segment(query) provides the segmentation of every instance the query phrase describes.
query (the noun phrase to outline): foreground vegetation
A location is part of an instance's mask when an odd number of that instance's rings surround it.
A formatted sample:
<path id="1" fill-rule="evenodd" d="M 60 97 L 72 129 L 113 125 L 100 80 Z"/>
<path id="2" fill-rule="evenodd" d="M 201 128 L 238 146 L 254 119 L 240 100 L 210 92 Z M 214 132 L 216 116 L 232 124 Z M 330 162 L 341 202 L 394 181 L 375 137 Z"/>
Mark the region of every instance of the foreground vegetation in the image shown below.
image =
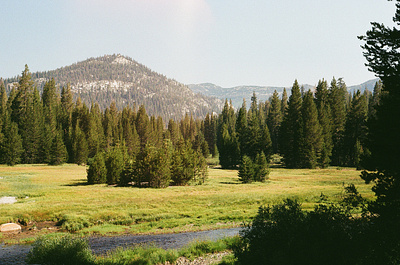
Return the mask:
<path id="1" fill-rule="evenodd" d="M 203 241 L 195 242 L 181 249 L 164 250 L 150 245 L 127 249 L 119 248 L 113 251 L 109 252 L 104 256 L 97 256 L 92 253 L 86 239 L 68 236 L 58 236 L 54 237 L 41 237 L 35 242 L 33 248 L 28 257 L 28 262 L 38 264 L 56 264 L 73 265 L 77 264 L 84 265 L 107 265 L 120 264 L 131 265 L 140 264 L 144 265 L 163 264 L 167 262 L 174 263 L 179 257 L 183 257 L 192 260 L 198 257 L 206 254 L 219 252 L 229 250 L 238 241 L 238 237 L 228 238 L 216 241 Z"/>
<path id="2" fill-rule="evenodd" d="M 105 184 L 93 185 L 86 185 L 86 167 L 68 164 L 61 166 L 36 165 L 0 166 L 0 196 L 14 196 L 18 198 L 18 202 L 14 204 L 0 205 L 0 223 L 13 221 L 28 224 L 34 222 L 52 221 L 57 223 L 61 229 L 73 232 L 78 231 L 85 234 L 130 233 L 163 233 L 212 229 L 236 226 L 249 221 L 255 216 L 260 205 L 281 203 L 287 197 L 297 199 L 305 209 L 312 209 L 316 203 L 321 202 L 321 194 L 327 197 L 330 202 L 338 202 L 343 194 L 343 185 L 354 183 L 364 198 L 372 199 L 371 185 L 365 185 L 359 176 L 360 172 L 352 168 L 300 169 L 271 168 L 270 179 L 264 183 L 241 184 L 236 170 L 209 169 L 209 177 L 203 185 L 195 186 L 176 186 L 165 189 L 139 188 L 109 186 Z"/>

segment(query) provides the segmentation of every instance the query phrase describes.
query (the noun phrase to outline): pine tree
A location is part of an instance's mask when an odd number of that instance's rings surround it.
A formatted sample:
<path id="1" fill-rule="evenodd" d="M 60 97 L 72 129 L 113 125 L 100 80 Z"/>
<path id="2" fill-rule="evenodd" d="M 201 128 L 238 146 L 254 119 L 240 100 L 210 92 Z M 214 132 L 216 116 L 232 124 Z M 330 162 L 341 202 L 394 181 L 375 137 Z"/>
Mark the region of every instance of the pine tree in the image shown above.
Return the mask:
<path id="1" fill-rule="evenodd" d="M 255 92 L 253 90 L 253 94 L 251 98 L 251 103 L 249 111 L 250 112 L 255 113 L 253 114 L 257 113 L 258 109 L 257 97 Z"/>
<path id="2" fill-rule="evenodd" d="M 282 120 L 282 117 L 281 102 L 279 99 L 277 91 L 275 90 L 272 97 L 270 110 L 268 114 L 267 124 L 269 129 L 270 129 L 270 134 L 272 143 L 273 153 L 279 153 L 279 132 Z"/>
<path id="3" fill-rule="evenodd" d="M 173 153 L 173 159 L 171 163 L 171 177 L 173 184 L 178 186 L 187 185 L 195 176 L 195 160 L 194 158 L 195 154 L 189 142 L 181 138 L 176 147 Z"/>
<path id="4" fill-rule="evenodd" d="M 89 116 L 88 125 L 89 123 L 88 130 L 87 140 L 88 148 L 88 157 L 92 158 L 104 148 L 104 132 L 102 124 L 102 116 L 99 105 L 96 102 L 95 104 L 91 106 Z"/>
<path id="5" fill-rule="evenodd" d="M 149 135 L 150 128 L 149 127 L 149 118 L 146 112 L 144 105 L 141 105 L 139 108 L 137 115 L 136 122 L 136 130 L 139 136 L 140 141 L 140 145 L 142 149 L 144 148 L 147 143 Z"/>
<path id="6" fill-rule="evenodd" d="M 105 141 L 106 149 L 110 149 L 111 147 L 115 146 L 120 143 L 121 139 L 122 136 L 120 135 L 118 123 L 119 119 L 119 115 L 118 110 L 117 110 L 115 101 L 112 101 L 109 108 L 106 109 L 104 115 L 103 125 L 105 137 Z"/>
<path id="7" fill-rule="evenodd" d="M 150 187 L 159 188 L 164 188 L 168 187 L 171 180 L 171 169 L 170 169 L 172 150 L 172 143 L 168 140 L 163 142 L 162 147 L 156 149 L 154 153 L 154 158 L 153 156 L 151 165 L 150 173 L 151 171 L 149 182 Z"/>
<path id="8" fill-rule="evenodd" d="M 11 121 L 17 123 L 18 126 L 22 125 L 26 116 L 28 112 L 28 108 L 30 99 L 33 93 L 34 85 L 31 74 L 27 65 L 25 65 L 25 69 L 22 73 L 18 83 L 17 90 L 15 91 L 15 95 L 12 99 L 11 110 L 12 110 L 11 115 Z"/>
<path id="9" fill-rule="evenodd" d="M 235 128 L 240 146 L 240 153 L 241 157 L 247 153 L 246 147 L 247 137 L 248 124 L 247 119 L 247 110 L 246 103 L 245 99 L 243 99 L 243 103 L 241 108 L 239 109 L 238 116 L 236 120 L 236 123 Z"/>
<path id="10" fill-rule="evenodd" d="M 121 173 L 118 185 L 123 186 L 127 186 L 133 182 L 135 178 L 135 173 L 136 171 L 135 164 L 136 166 L 135 159 L 132 157 L 126 161 L 124 167 L 123 171 Z"/>
<path id="11" fill-rule="evenodd" d="M 315 168 L 317 165 L 320 157 L 323 141 L 321 133 L 321 128 L 318 119 L 318 114 L 317 109 L 315 105 L 312 92 L 309 90 L 304 96 L 302 106 L 302 136 L 300 151 L 301 166 L 305 168 Z"/>
<path id="12" fill-rule="evenodd" d="M 321 168 L 325 168 L 329 166 L 331 159 L 333 145 L 332 140 L 332 131 L 331 116 L 331 112 L 329 102 L 329 94 L 327 82 L 324 80 L 319 80 L 318 84 L 316 88 L 315 99 L 316 106 L 318 111 L 318 117 L 319 123 L 321 127 L 321 132 L 323 140 L 321 152 L 318 163 Z"/>
<path id="13" fill-rule="evenodd" d="M 266 157 L 267 161 L 269 161 L 273 153 L 273 150 L 272 143 L 268 126 L 265 124 L 262 129 L 262 135 L 260 143 L 261 147 L 261 151 L 264 155 Z"/>
<path id="14" fill-rule="evenodd" d="M 204 136 L 209 148 L 209 153 L 213 156 L 211 157 L 215 157 L 217 153 L 216 142 L 216 120 L 212 114 L 211 116 L 208 112 L 204 121 Z"/>
<path id="15" fill-rule="evenodd" d="M 22 139 L 18 132 L 18 127 L 16 123 L 14 122 L 10 122 L 8 126 L 5 127 L 5 130 L 4 135 L 5 139 L 2 152 L 4 157 L 4 162 L 8 165 L 12 166 L 19 163 L 21 160 L 21 155 L 23 151 L 22 143 Z"/>
<path id="16" fill-rule="evenodd" d="M 248 126 L 245 132 L 245 141 L 243 145 L 242 149 L 244 150 L 243 154 L 248 156 L 254 160 L 257 154 L 261 152 L 261 151 L 266 152 L 270 155 L 272 146 L 270 137 L 268 127 L 264 127 L 264 131 L 257 116 L 255 112 L 249 112 L 248 122 Z"/>
<path id="17" fill-rule="evenodd" d="M 280 137 L 281 141 L 282 152 L 284 159 L 285 165 L 290 168 L 297 168 L 301 167 L 300 153 L 301 147 L 301 142 L 303 134 L 302 127 L 303 129 L 302 115 L 301 111 L 302 101 L 300 90 L 297 80 L 293 83 L 292 91 L 281 127 Z"/>
<path id="18" fill-rule="evenodd" d="M 68 157 L 67 149 L 66 148 L 63 139 L 63 134 L 61 130 L 56 130 L 55 135 L 53 138 L 51 145 L 51 149 L 50 158 L 48 163 L 52 165 L 60 165 L 66 162 Z"/>
<path id="19" fill-rule="evenodd" d="M 400 53 L 398 47 L 400 40 L 399 30 L 400 22 L 400 1 L 396 2 L 396 12 L 393 20 L 396 26 L 392 27 L 388 27 L 382 24 L 372 23 L 372 29 L 366 32 L 366 36 L 359 37 L 365 41 L 364 47 L 364 55 L 368 61 L 367 65 L 371 71 L 375 73 L 382 80 L 383 86 L 382 93 L 379 104 L 376 108 L 376 112 L 375 117 L 371 118 L 368 124 L 368 137 L 367 146 L 371 154 L 364 162 L 365 167 L 371 172 L 363 172 L 362 178 L 368 182 L 374 181 L 375 185 L 373 189 L 377 197 L 374 207 L 371 210 L 387 220 L 393 222 L 396 232 L 400 213 L 400 166 L 399 162 L 400 152 L 400 139 L 398 135 L 398 128 L 400 128 L 400 60 Z M 394 238 L 398 239 L 398 233 L 396 233 Z"/>
<path id="20" fill-rule="evenodd" d="M 170 119 L 168 123 L 167 130 L 167 136 L 166 138 L 171 140 L 172 144 L 175 146 L 178 142 L 181 136 L 180 134 L 179 127 L 176 122 L 172 119 Z"/>
<path id="21" fill-rule="evenodd" d="M 91 164 L 87 170 L 87 175 L 88 183 L 91 184 L 101 184 L 106 183 L 107 177 L 107 169 L 105 163 L 105 154 L 102 152 L 100 152 L 95 155 Z"/>
<path id="22" fill-rule="evenodd" d="M 59 99 L 57 95 L 57 91 L 54 78 L 53 79 L 45 83 L 43 90 L 42 98 L 43 106 L 43 120 L 44 124 L 43 129 L 42 154 L 43 162 L 47 163 L 51 163 L 52 149 L 52 145 L 55 137 L 57 133 L 57 122 L 59 114 L 59 105 L 58 101 Z"/>
<path id="23" fill-rule="evenodd" d="M 7 102 L 7 95 L 5 89 L 4 83 L 2 78 L 0 78 L 0 163 L 2 162 L 3 156 L 1 150 L 2 152 L 2 146 L 5 140 L 4 135 L 4 127 L 5 127 L 8 120 L 7 115 L 8 117 Z"/>
<path id="24" fill-rule="evenodd" d="M 197 151 L 205 158 L 207 158 L 209 154 L 209 148 L 207 143 L 202 132 L 200 130 L 195 137 L 195 140 L 193 145 L 193 149 Z"/>
<path id="25" fill-rule="evenodd" d="M 120 147 L 113 147 L 107 154 L 106 160 L 105 161 L 105 165 L 107 170 L 106 179 L 106 184 L 111 185 L 119 183 L 120 176 L 124 168 L 125 163 L 124 162 L 124 158 L 123 153 Z"/>
<path id="26" fill-rule="evenodd" d="M 281 112 L 283 116 L 286 113 L 288 105 L 288 98 L 286 88 L 283 89 L 283 90 L 281 102 Z"/>
<path id="27" fill-rule="evenodd" d="M 34 87 L 33 93 L 28 96 L 27 112 L 23 118 L 23 122 L 21 126 L 19 126 L 20 132 L 22 138 L 24 150 L 22 157 L 24 163 L 41 163 L 45 162 L 41 153 L 43 149 L 43 122 L 44 124 L 43 115 L 43 107 L 38 90 Z"/>
<path id="28" fill-rule="evenodd" d="M 345 147 L 344 151 L 346 164 L 348 166 L 355 166 L 359 168 L 360 155 L 362 154 L 362 145 L 365 141 L 366 135 L 366 123 L 368 111 L 367 108 L 367 101 L 364 95 L 361 95 L 359 89 L 354 95 L 352 100 L 350 109 L 348 113 L 345 127 L 344 140 Z"/>
<path id="29" fill-rule="evenodd" d="M 134 119 L 132 111 L 130 108 L 125 107 L 122 112 L 120 121 L 122 124 L 121 123 L 123 134 L 123 138 L 126 144 L 127 150 L 129 155 L 131 156 L 137 153 L 138 149 L 140 148 L 139 145 L 139 141 L 135 126 L 133 123 Z"/>
<path id="30" fill-rule="evenodd" d="M 69 84 L 66 85 L 66 86 L 62 88 L 61 95 L 61 118 L 62 128 L 65 135 L 68 131 L 68 129 L 71 124 L 72 115 L 73 107 L 73 97 L 71 89 Z"/>
<path id="31" fill-rule="evenodd" d="M 88 146 L 85 134 L 84 133 L 81 129 L 78 122 L 75 126 L 72 136 L 73 157 L 73 162 L 79 165 L 84 164 L 86 164 L 88 156 Z"/>
<path id="32" fill-rule="evenodd" d="M 43 162 L 41 159 L 40 152 L 42 147 L 41 144 L 43 141 L 42 137 L 43 129 L 42 118 L 43 120 L 43 108 L 39 93 L 33 83 L 31 74 L 27 65 L 25 65 L 25 68 L 19 81 L 17 89 L 12 99 L 12 102 L 10 106 L 11 112 L 11 121 L 16 123 L 18 127 L 20 135 L 22 139 L 24 151 L 22 157 L 23 163 L 34 163 Z"/>
<path id="33" fill-rule="evenodd" d="M 376 118 L 376 111 L 377 105 L 378 107 L 380 103 L 380 99 L 382 92 L 382 83 L 380 79 L 375 85 L 374 88 L 373 95 L 370 101 L 369 100 L 368 111 L 368 119 Z"/>
<path id="34" fill-rule="evenodd" d="M 241 160 L 238 173 L 239 180 L 243 183 L 250 183 L 254 181 L 254 166 L 251 158 L 245 155 L 244 155 Z"/>
<path id="35" fill-rule="evenodd" d="M 231 103 L 230 105 L 226 99 L 223 110 L 221 114 L 218 128 L 217 139 L 217 144 L 219 153 L 219 157 L 220 163 L 222 168 L 235 168 L 239 164 L 240 154 L 240 147 L 237 135 L 235 128 L 236 120 L 235 113 Z"/>
<path id="36" fill-rule="evenodd" d="M 346 99 L 347 91 L 345 90 L 345 86 L 342 81 L 338 84 L 335 78 L 333 78 L 330 89 L 329 93 L 331 114 L 332 120 L 332 135 L 333 143 L 332 156 L 331 160 L 333 165 L 344 165 L 343 150 L 343 141 L 344 133 L 346 118 Z"/>
<path id="37" fill-rule="evenodd" d="M 257 154 L 254 165 L 254 178 L 253 176 L 254 181 L 264 182 L 270 177 L 268 177 L 270 172 L 268 163 L 266 157 L 262 151 L 261 153 Z"/>

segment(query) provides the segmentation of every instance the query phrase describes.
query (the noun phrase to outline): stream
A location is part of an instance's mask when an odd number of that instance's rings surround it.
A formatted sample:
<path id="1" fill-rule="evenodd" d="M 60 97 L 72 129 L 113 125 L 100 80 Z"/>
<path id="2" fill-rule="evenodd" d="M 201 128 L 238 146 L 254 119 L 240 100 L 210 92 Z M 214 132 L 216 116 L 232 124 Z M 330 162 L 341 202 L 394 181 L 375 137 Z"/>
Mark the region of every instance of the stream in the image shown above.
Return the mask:
<path id="1" fill-rule="evenodd" d="M 153 244 L 158 247 L 165 249 L 175 249 L 180 248 L 194 241 L 210 240 L 214 241 L 225 237 L 237 235 L 242 228 L 231 228 L 229 229 L 223 229 L 193 232 L 170 234 L 148 235 L 128 235 L 111 237 L 97 236 L 88 237 L 89 245 L 93 253 L 97 255 L 106 254 L 106 252 L 114 249 L 118 247 L 128 248 L 140 244 Z M 31 248 L 31 245 L 8 245 L 0 244 L 0 265 L 26 265 L 25 259 Z"/>

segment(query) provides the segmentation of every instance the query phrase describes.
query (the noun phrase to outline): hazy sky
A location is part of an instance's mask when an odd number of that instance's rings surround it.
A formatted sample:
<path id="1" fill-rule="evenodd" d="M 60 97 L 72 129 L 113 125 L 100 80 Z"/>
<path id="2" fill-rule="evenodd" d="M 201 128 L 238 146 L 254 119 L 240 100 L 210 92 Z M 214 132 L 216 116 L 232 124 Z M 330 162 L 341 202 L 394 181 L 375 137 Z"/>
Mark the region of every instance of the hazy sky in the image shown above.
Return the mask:
<path id="1" fill-rule="evenodd" d="M 118 53 L 128 56 L 156 71 L 185 84 L 209 82 L 226 87 L 241 85 L 255 85 L 290 86 L 296 78 L 303 84 L 315 85 L 321 78 L 329 79 L 343 77 L 347 85 L 359 84 L 375 77 L 364 65 L 365 61 L 360 46 L 362 42 L 356 38 L 370 29 L 370 22 L 375 21 L 390 25 L 395 11 L 394 3 L 383 0 L 243 0 L 69 0 L 44 0 L 38 1 L 0 0 L 0 77 L 11 77 L 20 74 L 27 63 L 32 72 L 50 70 L 92 57 Z"/>

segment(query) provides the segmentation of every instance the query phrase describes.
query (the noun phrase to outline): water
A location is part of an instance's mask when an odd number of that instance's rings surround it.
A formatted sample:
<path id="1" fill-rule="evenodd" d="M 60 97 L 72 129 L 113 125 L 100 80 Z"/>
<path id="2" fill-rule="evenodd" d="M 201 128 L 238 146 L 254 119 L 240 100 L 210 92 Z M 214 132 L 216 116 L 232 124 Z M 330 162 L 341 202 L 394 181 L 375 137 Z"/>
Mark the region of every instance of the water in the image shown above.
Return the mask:
<path id="1" fill-rule="evenodd" d="M 171 234 L 149 235 L 130 235 L 111 237 L 107 237 L 97 236 L 88 238 L 90 247 L 94 254 L 103 254 L 118 247 L 128 248 L 140 244 L 153 244 L 164 249 L 175 249 L 180 248 L 194 241 L 209 240 L 215 241 L 224 237 L 233 236 L 237 235 L 242 228 L 232 228 L 230 229 L 223 229 L 194 232 Z M 25 260 L 31 248 L 29 245 L 16 245 L 6 246 L 3 244 L 0 245 L 0 265 L 26 265 Z"/>

